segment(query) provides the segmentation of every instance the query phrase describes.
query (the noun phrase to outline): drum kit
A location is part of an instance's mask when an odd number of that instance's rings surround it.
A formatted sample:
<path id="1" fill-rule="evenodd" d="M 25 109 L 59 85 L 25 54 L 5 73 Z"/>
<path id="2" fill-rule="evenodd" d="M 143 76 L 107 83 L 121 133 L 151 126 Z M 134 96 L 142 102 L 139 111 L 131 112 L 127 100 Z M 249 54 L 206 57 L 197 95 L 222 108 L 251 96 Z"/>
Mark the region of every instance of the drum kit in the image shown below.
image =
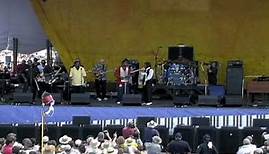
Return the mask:
<path id="1" fill-rule="evenodd" d="M 170 86 L 192 85 L 196 84 L 197 80 L 197 76 L 196 72 L 197 68 L 196 64 L 194 62 L 184 63 L 177 62 L 171 61 L 165 61 L 162 63 L 158 64 L 160 71 L 161 69 L 160 74 L 157 74 L 158 78 L 158 83 Z"/>

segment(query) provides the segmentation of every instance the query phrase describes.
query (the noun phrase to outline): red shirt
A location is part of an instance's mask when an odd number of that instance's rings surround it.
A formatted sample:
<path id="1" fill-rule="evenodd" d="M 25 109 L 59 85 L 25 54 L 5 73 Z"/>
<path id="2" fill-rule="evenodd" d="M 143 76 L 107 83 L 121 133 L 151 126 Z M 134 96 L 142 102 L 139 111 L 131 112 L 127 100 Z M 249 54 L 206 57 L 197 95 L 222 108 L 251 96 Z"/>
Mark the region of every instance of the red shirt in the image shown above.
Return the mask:
<path id="1" fill-rule="evenodd" d="M 135 128 L 128 127 L 124 127 L 122 131 L 122 134 L 125 139 L 129 137 L 134 136 L 134 134 L 136 130 Z"/>
<path id="2" fill-rule="evenodd" d="M 3 149 L 3 154 L 13 154 L 12 148 L 14 147 L 10 144 L 9 145 L 5 145 L 5 147 Z"/>

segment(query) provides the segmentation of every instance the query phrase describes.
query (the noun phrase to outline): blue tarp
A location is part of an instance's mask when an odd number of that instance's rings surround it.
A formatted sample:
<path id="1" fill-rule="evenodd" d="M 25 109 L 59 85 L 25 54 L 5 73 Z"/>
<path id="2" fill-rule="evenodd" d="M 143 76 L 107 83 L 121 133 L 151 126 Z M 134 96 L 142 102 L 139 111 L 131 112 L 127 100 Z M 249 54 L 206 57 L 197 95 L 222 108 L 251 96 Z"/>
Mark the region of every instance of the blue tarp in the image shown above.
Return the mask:
<path id="1" fill-rule="evenodd" d="M 178 117 L 206 116 L 211 116 L 234 115 L 262 115 L 269 114 L 269 109 L 263 108 L 227 108 L 205 107 L 195 107 L 183 108 L 161 107 L 106 107 L 87 107 L 61 106 L 56 106 L 54 115 L 47 118 L 47 122 L 59 122 L 72 121 L 72 116 L 91 116 L 91 120 L 102 120 L 125 119 L 134 119 L 139 116 L 152 116 L 161 118 Z M 42 106 L 20 106 L 4 105 L 0 105 L 0 123 L 17 123 L 22 124 L 33 123 L 37 123 L 41 121 L 41 114 Z"/>

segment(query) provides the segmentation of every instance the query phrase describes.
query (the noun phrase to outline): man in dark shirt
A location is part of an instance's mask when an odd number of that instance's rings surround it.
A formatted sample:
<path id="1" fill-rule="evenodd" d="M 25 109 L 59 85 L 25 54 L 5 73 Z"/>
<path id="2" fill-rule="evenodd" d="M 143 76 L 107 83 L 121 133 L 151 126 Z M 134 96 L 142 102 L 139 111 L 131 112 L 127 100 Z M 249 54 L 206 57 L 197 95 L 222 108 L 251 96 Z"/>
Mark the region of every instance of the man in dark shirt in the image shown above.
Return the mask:
<path id="1" fill-rule="evenodd" d="M 148 142 L 151 143 L 152 141 L 152 137 L 156 136 L 160 136 L 158 130 L 157 130 L 154 128 L 158 125 L 157 124 L 155 121 L 151 120 L 151 121 L 147 123 L 147 127 L 145 127 L 144 132 L 144 141 L 145 145 L 147 141 Z"/>
<path id="2" fill-rule="evenodd" d="M 200 144 L 197 149 L 196 153 L 199 154 L 218 154 L 216 147 L 214 146 L 211 140 L 211 137 L 207 134 L 203 136 L 203 139 L 204 143 Z"/>
<path id="3" fill-rule="evenodd" d="M 188 142 L 182 140 L 182 136 L 181 133 L 176 133 L 174 137 L 176 138 L 170 142 L 167 146 L 167 151 L 171 154 L 191 154 L 191 149 Z"/>

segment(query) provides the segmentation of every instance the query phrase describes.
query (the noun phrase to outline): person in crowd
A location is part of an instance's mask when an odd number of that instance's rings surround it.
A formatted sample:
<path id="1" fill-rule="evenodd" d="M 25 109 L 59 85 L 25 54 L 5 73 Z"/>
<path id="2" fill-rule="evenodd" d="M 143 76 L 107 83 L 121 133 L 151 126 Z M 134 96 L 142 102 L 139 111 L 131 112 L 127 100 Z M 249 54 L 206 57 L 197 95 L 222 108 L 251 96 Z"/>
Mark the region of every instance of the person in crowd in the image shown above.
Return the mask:
<path id="1" fill-rule="evenodd" d="M 250 154 L 254 153 L 254 152 L 256 148 L 257 147 L 252 145 L 250 140 L 248 139 L 250 138 L 245 138 L 243 141 L 243 145 L 239 147 L 237 153 L 235 154 L 243 154 L 250 153 Z"/>
<path id="2" fill-rule="evenodd" d="M 107 100 L 106 93 L 106 87 L 107 81 L 106 74 L 108 71 L 107 72 L 107 67 L 105 63 L 105 60 L 104 59 L 100 59 L 99 63 L 98 63 L 94 66 L 93 71 L 95 78 L 95 86 L 97 98 L 98 101 Z"/>
<path id="3" fill-rule="evenodd" d="M 145 144 L 145 148 L 148 154 L 161 154 L 162 148 L 162 146 L 160 144 L 162 143 L 162 139 L 158 136 L 153 136 L 152 138 L 152 142 L 146 145 Z"/>
<path id="4" fill-rule="evenodd" d="M 198 146 L 196 153 L 199 154 L 218 154 L 218 152 L 216 148 L 213 144 L 211 140 L 211 139 L 210 135 L 206 134 L 203 136 L 203 143 Z"/>
<path id="5" fill-rule="evenodd" d="M 174 140 L 172 140 L 172 141 L 168 143 L 167 148 L 167 152 L 169 152 L 171 154 L 191 154 L 191 149 L 188 142 L 187 142 L 183 140 L 182 141 L 182 137 L 181 133 L 176 133 L 174 136 Z"/>
<path id="6" fill-rule="evenodd" d="M 7 136 L 5 144 L 2 149 L 2 153 L 5 154 L 13 154 L 13 149 L 12 151 L 13 147 L 15 141 L 13 137 L 11 136 Z"/>
<path id="7" fill-rule="evenodd" d="M 24 138 L 22 142 L 23 144 L 23 149 L 21 151 L 26 153 L 27 154 L 33 151 L 35 151 L 33 148 L 33 144 L 31 140 L 29 138 L 25 138 L 25 140 Z"/>
<path id="8" fill-rule="evenodd" d="M 142 98 L 142 102 L 144 102 L 143 105 L 151 105 L 152 103 L 152 87 L 153 81 L 154 71 L 151 67 L 151 66 L 150 62 L 145 62 L 144 66 L 145 70 L 143 73 L 143 89 Z"/>
<path id="9" fill-rule="evenodd" d="M 117 104 L 120 104 L 122 100 L 123 94 L 124 94 L 128 93 L 129 89 L 129 86 L 130 72 L 131 74 L 130 70 L 131 70 L 129 66 L 129 62 L 128 59 L 124 59 L 121 64 L 121 65 L 117 70 L 116 68 L 115 74 L 117 86 L 118 93 L 117 100 Z"/>
<path id="10" fill-rule="evenodd" d="M 154 128 L 158 125 L 154 120 L 152 120 L 147 123 L 147 127 L 145 127 L 144 132 L 144 145 L 147 146 L 147 144 L 152 142 L 152 137 L 156 136 L 160 136 L 160 135 L 157 129 Z"/>
<path id="11" fill-rule="evenodd" d="M 137 127 L 136 128 L 134 123 L 135 122 L 131 121 L 129 122 L 128 122 L 127 126 L 122 129 L 122 134 L 125 139 L 130 137 L 134 137 L 136 133 L 139 133 L 139 129 Z"/>
<path id="12" fill-rule="evenodd" d="M 81 64 L 79 59 L 76 59 L 73 66 L 71 67 L 69 76 L 71 81 L 72 91 L 72 92 L 76 93 L 80 93 L 83 92 L 83 87 L 85 86 L 85 82 L 84 82 L 87 75 L 86 76 L 86 72 L 84 68 Z"/>

